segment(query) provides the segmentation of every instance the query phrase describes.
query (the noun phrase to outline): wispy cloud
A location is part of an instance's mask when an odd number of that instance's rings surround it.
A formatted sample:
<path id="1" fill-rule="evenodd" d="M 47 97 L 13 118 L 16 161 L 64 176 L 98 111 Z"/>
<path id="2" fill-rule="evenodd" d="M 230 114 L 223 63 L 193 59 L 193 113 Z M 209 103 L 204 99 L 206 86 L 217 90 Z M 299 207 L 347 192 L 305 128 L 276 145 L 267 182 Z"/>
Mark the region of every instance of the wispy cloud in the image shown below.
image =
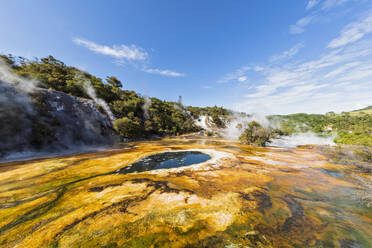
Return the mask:
<path id="1" fill-rule="evenodd" d="M 356 21 L 349 24 L 342 28 L 338 37 L 330 41 L 324 49 L 323 53 L 310 59 L 297 58 L 296 54 L 305 46 L 298 44 L 290 49 L 278 54 L 271 56 L 267 63 L 259 66 L 250 66 L 251 70 L 238 70 L 227 75 L 232 76 L 224 78 L 239 78 L 243 77 L 256 84 L 251 84 L 249 89 L 240 88 L 243 93 L 243 98 L 231 107 L 239 111 L 257 112 L 261 109 L 270 109 L 272 113 L 282 113 L 282 114 L 299 112 L 322 113 L 329 111 L 348 111 L 372 104 L 372 89 L 371 85 L 372 79 L 372 37 L 366 34 L 372 33 L 372 13 Z"/>
<path id="2" fill-rule="evenodd" d="M 186 75 L 186 74 L 173 71 L 169 70 L 154 69 L 144 68 L 143 67 L 143 71 L 149 73 L 153 74 L 157 74 L 165 76 L 174 77 L 185 77 Z"/>
<path id="3" fill-rule="evenodd" d="M 340 35 L 336 38 L 331 41 L 328 45 L 329 48 L 336 48 L 341 47 L 359 40 L 369 33 L 372 32 L 372 15 L 371 13 L 359 21 L 352 23 L 348 25 L 343 28 Z"/>
<path id="4" fill-rule="evenodd" d="M 241 111 L 257 111 L 258 107 L 270 108 L 273 113 L 291 113 L 298 112 L 323 113 L 327 111 L 345 111 L 372 104 L 371 100 L 372 90 L 370 84 L 372 77 L 372 40 L 361 40 L 342 49 L 335 49 L 329 50 L 316 59 L 299 62 L 295 60 L 277 65 L 269 63 L 263 71 L 258 72 L 257 80 L 257 84 L 245 94 L 245 100 L 235 103 L 234 109 Z"/>
<path id="5" fill-rule="evenodd" d="M 243 66 L 235 71 L 227 74 L 220 78 L 217 82 L 220 83 L 225 83 L 233 81 L 240 81 L 243 79 L 241 77 L 245 74 L 245 72 L 251 69 L 253 69 L 249 66 Z M 240 80 L 238 79 L 240 78 L 242 79 Z M 243 81 L 245 81 L 244 79 Z"/>
<path id="6" fill-rule="evenodd" d="M 352 0 L 326 0 L 322 5 L 322 9 L 324 10 L 333 8 L 341 5 L 347 2 L 351 1 Z"/>
<path id="7" fill-rule="evenodd" d="M 263 67 L 259 66 L 254 66 L 253 70 L 254 68 L 254 71 L 258 71 L 256 72 L 261 71 L 265 70 L 264 69 Z"/>
<path id="8" fill-rule="evenodd" d="M 355 2 L 359 0 L 327 0 L 323 1 L 317 0 L 309 0 L 306 6 L 306 10 L 310 12 L 305 16 L 301 18 L 294 24 L 289 26 L 289 33 L 295 35 L 300 34 L 305 32 L 306 27 L 310 24 L 319 20 L 320 19 L 325 17 L 325 14 L 329 14 L 332 10 L 348 2 L 355 1 Z M 321 7 L 315 9 L 313 8 L 318 5 L 322 6 Z"/>
<path id="9" fill-rule="evenodd" d="M 310 24 L 311 21 L 313 20 L 314 16 L 310 15 L 302 18 L 297 21 L 296 24 L 290 26 L 290 33 L 293 34 L 300 34 L 304 32 L 305 31 L 305 27 Z"/>
<path id="10" fill-rule="evenodd" d="M 270 57 L 270 61 L 273 62 L 281 61 L 282 60 L 291 58 L 299 52 L 304 46 L 302 43 L 298 43 L 288 50 L 285 51 L 279 54 L 274 55 Z"/>
<path id="11" fill-rule="evenodd" d="M 333 78 L 340 75 L 344 74 L 347 71 L 351 69 L 353 69 L 361 64 L 361 62 L 357 61 L 355 62 L 347 63 L 338 67 L 335 69 L 331 71 L 325 75 L 325 78 Z"/>
<path id="12" fill-rule="evenodd" d="M 243 77 L 239 77 L 237 80 L 240 82 L 244 82 L 247 81 L 247 77 L 245 76 L 241 76 Z"/>
<path id="13" fill-rule="evenodd" d="M 316 6 L 319 2 L 321 0 L 309 0 L 306 6 L 306 10 L 309 10 Z"/>
<path id="14" fill-rule="evenodd" d="M 129 61 L 143 60 L 147 59 L 148 55 L 144 50 L 134 45 L 130 45 L 128 46 L 123 44 L 121 45 L 114 45 L 110 47 L 111 46 L 101 45 L 96 43 L 85 39 L 79 38 L 74 38 L 73 41 L 75 44 L 83 46 L 96 53 L 113 57 L 117 59 L 123 59 Z"/>
<path id="15" fill-rule="evenodd" d="M 160 75 L 172 77 L 185 77 L 186 74 L 164 69 L 151 68 L 147 68 L 146 63 L 149 57 L 147 52 L 143 49 L 135 45 L 115 45 L 111 46 L 103 45 L 81 38 L 74 38 L 73 41 L 76 44 L 84 47 L 98 54 L 109 56 L 116 59 L 116 64 L 121 65 L 127 62 L 141 62 L 142 71 L 147 73 Z"/>

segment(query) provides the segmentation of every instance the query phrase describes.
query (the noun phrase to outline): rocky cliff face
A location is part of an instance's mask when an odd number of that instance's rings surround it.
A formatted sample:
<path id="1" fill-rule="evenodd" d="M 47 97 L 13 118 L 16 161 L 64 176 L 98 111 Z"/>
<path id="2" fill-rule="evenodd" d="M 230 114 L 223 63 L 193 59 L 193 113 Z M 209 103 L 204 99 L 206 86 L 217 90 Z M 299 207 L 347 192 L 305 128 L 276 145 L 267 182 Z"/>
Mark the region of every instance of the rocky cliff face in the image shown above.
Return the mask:
<path id="1" fill-rule="evenodd" d="M 0 159 L 15 153 L 34 152 L 73 152 L 85 149 L 114 143 L 118 138 L 113 128 L 109 117 L 102 108 L 92 100 L 74 97 L 61 92 L 36 88 L 27 91 L 21 88 L 4 81 L 0 80 Z"/>

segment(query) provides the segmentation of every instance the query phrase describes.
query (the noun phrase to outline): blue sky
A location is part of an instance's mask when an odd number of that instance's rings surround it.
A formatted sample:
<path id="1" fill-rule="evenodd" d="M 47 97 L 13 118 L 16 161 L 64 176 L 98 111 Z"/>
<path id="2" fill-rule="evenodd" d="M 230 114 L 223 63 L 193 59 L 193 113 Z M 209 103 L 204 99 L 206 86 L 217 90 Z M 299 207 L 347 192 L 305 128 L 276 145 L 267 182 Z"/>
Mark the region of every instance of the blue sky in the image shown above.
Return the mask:
<path id="1" fill-rule="evenodd" d="M 299 112 L 318 113 L 347 111 L 372 105 L 372 2 L 367 0 L 323 0 L 207 1 L 141 0 L 125 1 L 113 0 L 69 1 L 26 0 L 10 1 L 0 0 L 1 15 L 0 32 L 0 52 L 31 58 L 52 55 L 70 65 L 78 67 L 102 78 L 113 75 L 124 83 L 124 89 L 135 90 L 141 94 L 176 101 L 181 94 L 185 105 L 206 106 L 218 105 L 241 111 L 285 114 Z"/>

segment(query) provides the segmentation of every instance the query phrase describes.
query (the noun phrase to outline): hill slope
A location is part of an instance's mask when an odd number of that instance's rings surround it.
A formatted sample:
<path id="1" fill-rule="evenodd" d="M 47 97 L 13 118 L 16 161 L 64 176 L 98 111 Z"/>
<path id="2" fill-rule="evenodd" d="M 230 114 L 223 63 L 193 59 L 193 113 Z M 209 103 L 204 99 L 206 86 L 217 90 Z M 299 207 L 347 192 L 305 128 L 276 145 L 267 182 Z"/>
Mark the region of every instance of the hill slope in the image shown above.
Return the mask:
<path id="1" fill-rule="evenodd" d="M 177 135 L 200 130 L 201 128 L 195 125 L 195 120 L 202 115 L 213 116 L 213 120 L 218 121 L 220 116 L 228 115 L 228 110 L 214 106 L 205 108 L 183 106 L 181 102 L 169 102 L 154 98 L 143 97 L 135 92 L 122 89 L 122 84 L 116 77 L 107 77 L 105 81 L 79 69 L 67 65 L 51 56 L 33 61 L 28 61 L 20 57 L 14 57 L 10 55 L 0 55 L 0 113 L 0 135 L 4 141 L 0 146 L 1 153 L 0 157 L 15 151 L 19 152 L 31 150 L 40 151 L 63 150 L 72 146 L 76 147 L 80 146 L 109 144 L 117 140 L 114 127 L 123 140 L 169 135 Z"/>

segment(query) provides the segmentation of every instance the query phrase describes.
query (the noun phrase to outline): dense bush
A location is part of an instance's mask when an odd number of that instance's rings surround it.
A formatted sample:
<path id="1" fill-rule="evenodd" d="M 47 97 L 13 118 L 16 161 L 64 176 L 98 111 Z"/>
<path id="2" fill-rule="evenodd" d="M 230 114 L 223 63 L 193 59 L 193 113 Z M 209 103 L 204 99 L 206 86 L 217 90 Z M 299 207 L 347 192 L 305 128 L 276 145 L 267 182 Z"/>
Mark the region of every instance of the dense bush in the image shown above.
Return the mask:
<path id="1" fill-rule="evenodd" d="M 205 108 L 189 106 L 186 109 L 195 119 L 199 118 L 201 116 L 215 116 L 219 117 L 228 118 L 230 114 L 230 111 L 221 107 L 213 106 L 215 107 L 205 107 Z"/>
<path id="2" fill-rule="evenodd" d="M 228 110 L 217 107 L 198 108 L 200 107 L 184 107 L 181 103 L 169 102 L 154 98 L 149 99 L 150 102 L 145 110 L 145 99 L 135 92 L 121 89 L 123 86 L 122 82 L 113 76 L 107 77 L 105 81 L 79 69 L 67 65 L 51 56 L 45 58 L 29 61 L 21 57 L 14 57 L 10 55 L 0 55 L 0 59 L 2 58 L 12 69 L 14 73 L 24 77 L 37 79 L 39 83 L 39 87 L 61 91 L 68 94 L 79 97 L 90 98 L 85 89 L 85 85 L 88 81 L 95 90 L 97 97 L 103 99 L 109 106 L 115 117 L 122 120 L 115 124 L 121 134 L 126 138 L 133 138 L 150 136 L 155 135 L 177 135 L 200 130 L 194 123 L 193 119 L 200 115 L 213 115 L 217 118 L 228 115 Z M 128 125 L 127 129 L 123 125 Z"/>
<path id="3" fill-rule="evenodd" d="M 337 136 L 334 141 L 341 144 L 350 144 L 372 146 L 372 114 L 363 113 L 355 114 L 346 113 L 338 114 L 331 112 L 324 115 L 307 114 L 301 113 L 282 116 L 270 116 L 269 118 L 273 121 L 279 122 L 280 126 L 280 130 L 283 134 L 288 135 L 301 132 L 313 132 L 320 135 L 324 135 L 331 134 L 331 132 L 337 132 Z"/>
<path id="4" fill-rule="evenodd" d="M 345 132 L 340 132 L 334 141 L 337 143 L 344 144 L 362 145 L 367 146 L 372 146 L 372 134 L 358 133 L 351 132 L 353 133 Z"/>
<path id="5" fill-rule="evenodd" d="M 271 135 L 272 135 L 270 130 L 266 129 L 259 124 L 258 122 L 254 121 L 253 121 L 248 124 L 248 126 L 239 137 L 240 142 L 244 144 L 246 144 L 258 146 L 264 146 L 270 141 Z"/>
<path id="6" fill-rule="evenodd" d="M 135 121 L 126 117 L 124 117 L 114 121 L 114 129 L 119 133 L 121 137 L 129 139 L 134 139 L 132 138 L 140 137 L 144 135 L 144 130 L 140 123 L 137 121 Z"/>

